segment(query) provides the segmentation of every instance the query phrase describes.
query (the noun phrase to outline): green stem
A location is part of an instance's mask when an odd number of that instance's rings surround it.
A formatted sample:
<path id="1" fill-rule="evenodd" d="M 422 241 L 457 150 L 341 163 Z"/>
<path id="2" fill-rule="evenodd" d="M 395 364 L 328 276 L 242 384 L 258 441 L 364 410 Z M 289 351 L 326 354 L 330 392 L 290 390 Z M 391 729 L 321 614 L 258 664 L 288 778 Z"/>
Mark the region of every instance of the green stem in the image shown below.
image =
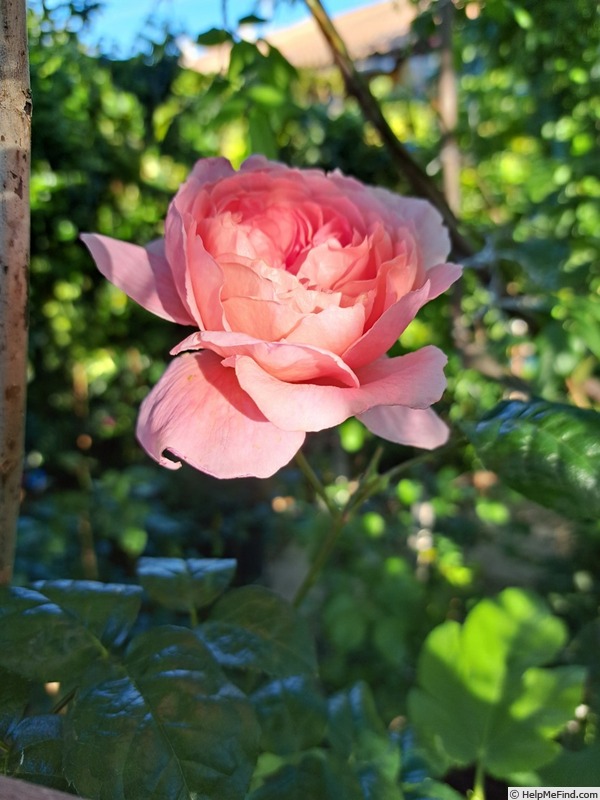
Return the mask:
<path id="1" fill-rule="evenodd" d="M 190 624 L 192 628 L 196 628 L 198 626 L 199 622 L 197 610 L 194 606 L 190 606 L 189 612 Z"/>
<path id="2" fill-rule="evenodd" d="M 295 457 L 295 461 L 307 480 L 314 490 L 316 494 L 320 497 L 326 506 L 329 512 L 333 517 L 339 513 L 339 509 L 328 495 L 324 486 L 306 459 L 302 451 L 298 451 Z"/>
<path id="3" fill-rule="evenodd" d="M 485 774 L 482 762 L 478 762 L 476 766 L 473 791 L 471 795 L 471 800 L 485 800 Z"/>
<path id="4" fill-rule="evenodd" d="M 347 516 L 336 508 L 336 514 L 333 520 L 333 523 L 318 552 L 307 574 L 299 588 L 294 599 L 293 604 L 297 609 L 300 606 L 310 589 L 312 588 L 335 546 L 347 520 Z"/>
<path id="5" fill-rule="evenodd" d="M 335 503 L 328 495 L 325 488 L 300 450 L 296 455 L 296 462 L 315 492 L 323 501 L 332 519 L 332 525 L 319 550 L 311 566 L 294 599 L 294 606 L 298 607 L 314 584 L 332 552 L 345 525 L 357 509 L 369 498 L 389 485 L 390 481 L 407 472 L 417 465 L 439 456 L 439 450 L 428 452 L 402 463 L 383 474 L 377 474 L 377 468 L 383 452 L 382 448 L 378 447 L 360 479 L 356 490 L 341 509 Z M 453 448 L 461 441 L 459 437 L 447 444 L 444 449 Z"/>
<path id="6" fill-rule="evenodd" d="M 51 714 L 59 714 L 71 701 L 75 696 L 78 687 L 75 687 L 65 694 L 57 703 L 52 709 Z"/>

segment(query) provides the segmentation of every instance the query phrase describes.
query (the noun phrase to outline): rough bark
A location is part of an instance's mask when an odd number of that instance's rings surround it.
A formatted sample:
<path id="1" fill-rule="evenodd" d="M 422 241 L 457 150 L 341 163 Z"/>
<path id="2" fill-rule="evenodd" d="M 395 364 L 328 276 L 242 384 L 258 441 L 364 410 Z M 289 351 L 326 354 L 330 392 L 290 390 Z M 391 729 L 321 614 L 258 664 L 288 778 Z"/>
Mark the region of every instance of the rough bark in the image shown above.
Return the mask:
<path id="1" fill-rule="evenodd" d="M 28 326 L 29 194 L 31 108 L 26 25 L 26 0 L 0 0 L 0 402 L 3 406 L 0 410 L 0 586 L 11 581 L 22 478 Z"/>

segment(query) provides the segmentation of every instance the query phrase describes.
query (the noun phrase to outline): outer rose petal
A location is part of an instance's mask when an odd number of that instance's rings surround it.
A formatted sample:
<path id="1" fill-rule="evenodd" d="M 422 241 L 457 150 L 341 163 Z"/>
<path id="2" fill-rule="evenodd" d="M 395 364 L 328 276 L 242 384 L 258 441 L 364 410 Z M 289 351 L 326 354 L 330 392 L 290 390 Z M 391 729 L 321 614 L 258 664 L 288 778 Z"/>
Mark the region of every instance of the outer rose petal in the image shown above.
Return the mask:
<path id="1" fill-rule="evenodd" d="M 171 350 L 171 355 L 176 355 L 185 351 L 205 349 L 210 350 L 227 360 L 238 355 L 250 356 L 254 360 L 267 372 L 280 380 L 294 382 L 327 379 L 327 383 L 334 383 L 356 387 L 360 385 L 356 376 L 338 356 L 321 348 L 285 342 L 266 342 L 237 332 L 198 332 L 190 335 Z"/>
<path id="2" fill-rule="evenodd" d="M 343 355 L 344 361 L 354 370 L 378 358 L 392 346 L 414 318 L 421 307 L 444 291 L 460 277 L 462 271 L 459 266 L 452 264 L 443 264 L 435 267 L 429 271 L 427 281 L 422 287 L 407 294 L 386 310 L 365 334 L 354 343 Z"/>
<path id="3" fill-rule="evenodd" d="M 212 157 L 197 161 L 186 181 L 181 185 L 174 198 L 172 203 L 180 212 L 184 213 L 190 210 L 198 193 L 204 185 L 209 185 L 235 174 L 235 170 L 227 159 L 220 157 Z"/>
<path id="4" fill-rule="evenodd" d="M 381 187 L 369 187 L 370 190 L 384 206 L 391 209 L 405 220 L 410 220 L 414 225 L 423 267 L 428 269 L 445 261 L 450 251 L 450 239 L 448 231 L 444 225 L 442 216 L 428 201 L 420 199 L 403 197 Z"/>
<path id="5" fill-rule="evenodd" d="M 373 408 L 358 416 L 359 420 L 374 434 L 389 441 L 401 444 L 427 449 L 433 449 L 442 445 L 448 440 L 449 429 L 432 409 L 416 409 L 399 406 L 381 406 Z"/>
<path id="6" fill-rule="evenodd" d="M 288 463 L 301 446 L 305 437 L 304 433 L 284 431 L 277 428 L 264 417 L 250 397 L 240 388 L 234 370 L 222 366 L 220 358 L 211 352 L 196 354 L 185 354 L 173 360 L 160 380 L 142 404 L 138 420 L 137 433 L 138 439 L 148 454 L 163 466 L 175 469 L 182 465 L 163 456 L 163 451 L 167 450 L 197 469 L 219 478 L 255 477 L 266 478 Z"/>
<path id="7" fill-rule="evenodd" d="M 171 269 L 165 257 L 162 242 L 155 242 L 145 248 L 98 234 L 82 234 L 81 238 L 89 250 L 100 272 L 110 281 L 141 306 L 160 317 L 184 325 L 194 325 L 195 321 L 183 302 L 177 290 Z"/>
<path id="8" fill-rule="evenodd" d="M 447 359 L 437 347 L 429 346 L 416 352 L 392 359 L 382 358 L 356 372 L 361 384 L 358 388 L 304 383 L 294 384 L 278 380 L 264 370 L 251 358 L 243 355 L 235 357 L 235 367 L 240 385 L 254 400 L 265 416 L 279 428 L 284 430 L 317 431 L 335 426 L 352 416 L 356 416 L 376 406 L 399 405 L 415 408 L 426 408 L 439 399 L 446 385 L 443 369 Z"/>

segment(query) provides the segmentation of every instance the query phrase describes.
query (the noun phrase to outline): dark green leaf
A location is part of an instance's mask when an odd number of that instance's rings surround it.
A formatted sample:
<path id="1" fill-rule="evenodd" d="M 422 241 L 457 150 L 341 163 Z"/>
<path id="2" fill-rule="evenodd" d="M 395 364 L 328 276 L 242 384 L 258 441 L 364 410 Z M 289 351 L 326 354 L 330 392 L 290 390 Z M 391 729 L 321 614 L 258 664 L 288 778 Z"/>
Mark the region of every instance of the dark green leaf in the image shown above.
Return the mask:
<path id="1" fill-rule="evenodd" d="M 371 692 L 367 685 L 360 683 L 347 692 L 342 692 L 331 699 L 329 705 L 329 715 L 330 719 L 328 737 L 335 751 L 350 764 L 361 787 L 363 797 L 367 800 L 381 798 L 387 800 L 401 800 L 402 795 L 399 785 L 399 779 L 401 763 L 400 751 L 397 745 L 391 738 L 377 712 Z"/>
<path id="2" fill-rule="evenodd" d="M 467 432 L 479 456 L 487 468 L 496 472 L 509 486 L 544 506 L 576 519 L 592 519 L 600 516 L 600 414 L 594 411 L 543 401 L 524 402 L 514 400 L 501 403 Z"/>
<path id="3" fill-rule="evenodd" d="M 199 35 L 196 40 L 197 45 L 209 47 L 216 46 L 224 43 L 233 41 L 231 34 L 225 30 L 216 28 L 212 28 L 204 33 Z"/>
<path id="4" fill-rule="evenodd" d="M 188 611 L 201 608 L 210 604 L 226 590 L 235 575 L 236 561 L 232 559 L 189 559 L 165 558 L 141 558 L 137 565 L 137 573 L 141 584 L 154 601 L 167 608 L 178 611 Z"/>
<path id="5" fill-rule="evenodd" d="M 69 602 L 64 608 L 42 592 L 21 588 L 14 588 L 3 591 L 0 597 L 0 666 L 32 680 L 42 681 L 63 680 L 83 670 L 91 662 L 105 657 L 107 653 L 96 632 L 71 611 Z"/>
<path id="6" fill-rule="evenodd" d="M 284 679 L 272 681 L 263 686 L 250 697 L 261 727 L 261 748 L 265 751 L 282 755 L 297 752 L 321 744 L 327 720 L 326 704 L 312 679 L 306 676 L 292 676 Z"/>
<path id="7" fill-rule="evenodd" d="M 89 581 L 58 580 L 60 581 L 41 581 L 34 584 L 34 588 L 44 594 L 68 613 L 72 615 L 94 633 L 106 648 L 120 646 L 125 640 L 137 618 L 141 603 L 142 592 L 139 586 L 120 584 L 106 584 Z"/>
<path id="8" fill-rule="evenodd" d="M 251 793 L 247 800 L 365 800 L 357 782 L 342 763 L 322 752 L 311 752 L 303 757 L 298 764 L 287 765 L 268 778 L 262 786 Z"/>
<path id="9" fill-rule="evenodd" d="M 5 740 L 11 729 L 21 720 L 28 702 L 30 685 L 22 676 L 0 669 L 0 741 Z"/>
<path id="10" fill-rule="evenodd" d="M 238 20 L 238 25 L 251 25 L 264 24 L 267 20 L 254 14 L 250 14 L 243 17 Z"/>
<path id="11" fill-rule="evenodd" d="M 251 707 L 241 693 L 227 681 L 219 666 L 191 630 L 168 626 L 143 633 L 133 640 L 122 662 L 90 670 L 84 685 L 72 706 L 67 723 L 66 775 L 80 793 L 95 800 L 177 800 L 194 796 L 234 800 L 241 800 L 245 795 L 256 757 L 258 730 Z"/>
<path id="12" fill-rule="evenodd" d="M 198 634 L 208 646 L 219 663 L 228 668 L 264 672 L 272 676 L 281 678 L 303 674 L 316 674 L 317 668 L 314 643 L 304 619 L 300 617 L 290 604 L 274 593 L 262 587 L 250 586 L 229 592 L 217 602 L 208 622 L 198 629 Z"/>
<path id="13" fill-rule="evenodd" d="M 560 287 L 562 274 L 559 265 L 565 261 L 569 254 L 569 249 L 563 240 L 553 239 L 532 239 L 499 248 L 499 255 L 513 260 L 521 266 L 528 277 L 533 283 L 547 290 L 555 290 Z"/>
<path id="14" fill-rule="evenodd" d="M 42 715 L 23 719 L 11 733 L 7 772 L 13 777 L 59 789 L 67 789 L 67 783 L 63 776 L 63 717 L 56 715 Z"/>
<path id="15" fill-rule="evenodd" d="M 553 762 L 539 770 L 542 786 L 570 786 L 597 787 L 600 783 L 600 741 L 597 741 L 579 751 L 563 751 Z"/>

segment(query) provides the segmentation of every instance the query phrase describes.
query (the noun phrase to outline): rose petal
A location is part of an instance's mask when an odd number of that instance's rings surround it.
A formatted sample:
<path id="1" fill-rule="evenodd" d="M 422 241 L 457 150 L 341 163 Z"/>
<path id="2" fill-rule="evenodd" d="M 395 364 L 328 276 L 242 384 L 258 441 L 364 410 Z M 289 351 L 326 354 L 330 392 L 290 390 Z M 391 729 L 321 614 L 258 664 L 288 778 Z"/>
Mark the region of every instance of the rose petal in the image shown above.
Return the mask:
<path id="1" fill-rule="evenodd" d="M 428 281 L 420 288 L 407 294 L 381 314 L 369 330 L 342 355 L 344 361 L 354 370 L 378 358 L 389 350 L 416 315 L 421 307 L 444 291 L 461 276 L 461 268 L 453 264 L 442 264 L 428 271 Z"/>
<path id="2" fill-rule="evenodd" d="M 241 387 L 251 396 L 265 416 L 282 430 L 317 431 L 336 426 L 349 417 L 361 414 L 374 406 L 387 405 L 405 405 L 414 408 L 426 408 L 439 399 L 446 385 L 443 369 L 447 359 L 439 349 L 429 346 L 416 352 L 392 359 L 382 358 L 358 371 L 360 386 L 356 388 L 303 383 L 297 384 L 281 381 L 269 374 L 252 359 L 243 355 L 234 357 L 236 373 Z"/>
<path id="3" fill-rule="evenodd" d="M 448 440 L 449 430 L 447 426 L 432 409 L 417 409 L 400 406 L 378 406 L 358 415 L 358 419 L 374 434 L 391 442 L 431 450 L 444 444 Z"/>
<path id="4" fill-rule="evenodd" d="M 165 234 L 166 256 L 170 266 L 174 282 L 178 292 L 189 309 L 198 327 L 203 327 L 203 320 L 194 295 L 190 266 L 189 249 L 190 240 L 194 240 L 194 222 L 188 214 L 185 219 L 171 204 L 165 223 Z"/>
<path id="5" fill-rule="evenodd" d="M 264 417 L 250 397 L 239 387 L 234 370 L 222 366 L 220 358 L 213 353 L 205 352 L 198 354 L 185 354 L 174 360 L 141 406 L 137 428 L 138 439 L 148 454 L 162 465 L 174 469 L 182 466 L 162 454 L 167 450 L 197 469 L 219 478 L 256 477 L 265 478 L 272 475 L 289 461 L 301 446 L 305 438 L 303 433 L 284 431 L 277 428 Z"/>
<path id="6" fill-rule="evenodd" d="M 445 261 L 450 251 L 450 239 L 448 231 L 444 225 L 442 216 L 432 204 L 425 200 L 403 197 L 383 188 L 375 187 L 369 187 L 370 191 L 388 208 L 392 210 L 404 220 L 412 222 L 418 243 L 423 266 L 426 270 Z"/>
<path id="7" fill-rule="evenodd" d="M 173 199 L 171 206 L 177 209 L 181 214 L 189 211 L 196 200 L 198 193 L 202 192 L 203 187 L 217 182 L 235 174 L 235 170 L 227 159 L 220 157 L 212 157 L 198 160 L 187 179 L 180 187 Z"/>
<path id="8" fill-rule="evenodd" d="M 220 296 L 224 281 L 223 271 L 220 266 L 206 250 L 200 236 L 188 236 L 187 246 L 188 274 L 188 279 L 202 324 L 200 327 L 210 330 L 221 330 L 225 327 L 224 316 Z"/>
<path id="9" fill-rule="evenodd" d="M 165 257 L 163 242 L 157 241 L 145 248 L 98 234 L 82 234 L 81 238 L 89 250 L 99 270 L 104 276 L 141 306 L 160 317 L 184 325 L 195 325 L 195 320 L 178 293 L 170 266 Z"/>
<path id="10" fill-rule="evenodd" d="M 171 351 L 172 356 L 188 350 L 208 349 L 227 359 L 237 355 L 247 355 L 272 376 L 290 382 L 323 380 L 327 379 L 329 383 L 358 387 L 360 383 L 354 374 L 339 357 L 318 347 L 284 342 L 266 342 L 249 336 L 243 333 L 227 332 L 197 332 L 189 336 Z"/>
<path id="11" fill-rule="evenodd" d="M 365 325 L 365 309 L 362 303 L 344 308 L 332 306 L 323 310 L 318 313 L 306 315 L 285 338 L 286 342 L 310 345 L 341 355 L 349 346 L 361 336 Z"/>

